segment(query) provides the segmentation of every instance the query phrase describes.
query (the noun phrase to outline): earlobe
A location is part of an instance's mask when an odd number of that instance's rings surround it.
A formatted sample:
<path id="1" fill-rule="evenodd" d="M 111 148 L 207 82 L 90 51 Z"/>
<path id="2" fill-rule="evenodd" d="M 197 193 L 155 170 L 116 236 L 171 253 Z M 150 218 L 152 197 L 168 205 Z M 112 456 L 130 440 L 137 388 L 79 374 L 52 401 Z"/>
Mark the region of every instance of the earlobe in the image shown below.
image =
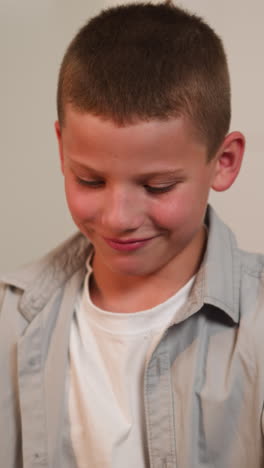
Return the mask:
<path id="1" fill-rule="evenodd" d="M 238 132 L 233 132 L 227 135 L 217 154 L 216 159 L 215 171 L 213 180 L 211 188 L 216 191 L 224 191 L 228 189 L 233 184 L 237 177 L 239 173 L 241 166 L 244 152 L 245 148 L 245 139 L 242 133 Z"/>
<path id="2" fill-rule="evenodd" d="M 56 121 L 54 125 L 55 129 L 55 131 L 57 139 L 59 152 L 61 169 L 62 173 L 64 173 L 64 159 L 63 155 L 62 138 L 60 125 L 58 121 Z"/>

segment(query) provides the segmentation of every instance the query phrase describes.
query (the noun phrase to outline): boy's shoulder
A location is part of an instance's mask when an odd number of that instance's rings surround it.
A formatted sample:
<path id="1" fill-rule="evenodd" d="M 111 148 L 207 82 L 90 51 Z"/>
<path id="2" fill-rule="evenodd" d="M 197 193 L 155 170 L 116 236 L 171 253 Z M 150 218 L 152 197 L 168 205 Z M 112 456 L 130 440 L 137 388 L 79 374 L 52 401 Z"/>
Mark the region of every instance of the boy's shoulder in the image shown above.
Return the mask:
<path id="1" fill-rule="evenodd" d="M 231 260 L 230 265 L 235 267 L 239 264 L 241 271 L 253 276 L 262 276 L 264 273 L 264 254 L 260 253 L 247 251 L 238 247 L 236 238 L 230 227 L 222 221 L 211 206 L 208 206 L 206 218 L 209 229 L 209 245 L 210 255 L 219 260 L 219 267 L 226 258 Z M 230 259 L 230 253 L 232 258 Z"/>
<path id="2" fill-rule="evenodd" d="M 249 252 L 239 249 L 239 253 L 241 260 L 241 267 L 244 272 L 250 276 L 260 277 L 264 278 L 264 254 L 260 253 Z"/>
<path id="3" fill-rule="evenodd" d="M 90 242 L 79 232 L 77 232 L 69 238 L 40 258 L 15 270 L 0 276 L 0 299 L 6 286 L 8 286 L 24 290 L 35 288 L 44 281 L 44 283 L 51 282 L 61 284 L 69 278 L 76 271 L 84 265 L 91 248 Z"/>

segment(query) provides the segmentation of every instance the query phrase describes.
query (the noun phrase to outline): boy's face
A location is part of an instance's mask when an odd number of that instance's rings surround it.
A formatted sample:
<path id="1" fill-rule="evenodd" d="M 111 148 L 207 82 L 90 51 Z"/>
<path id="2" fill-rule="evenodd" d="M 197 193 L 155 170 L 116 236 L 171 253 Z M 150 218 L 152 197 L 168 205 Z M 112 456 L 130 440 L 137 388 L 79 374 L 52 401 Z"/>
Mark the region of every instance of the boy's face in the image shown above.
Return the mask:
<path id="1" fill-rule="evenodd" d="M 65 179 L 66 196 L 71 214 L 76 225 L 94 243 L 96 263 L 116 273 L 140 276 L 156 273 L 170 265 L 177 264 L 177 259 L 198 254 L 196 250 L 201 248 L 200 242 L 209 190 L 214 180 L 216 169 L 216 160 L 207 162 L 207 154 L 205 145 L 195 139 L 188 124 L 182 117 L 164 121 L 155 120 L 119 127 L 111 121 L 90 115 L 79 113 L 68 106 L 65 125 L 61 132 L 57 123 L 62 168 Z"/>

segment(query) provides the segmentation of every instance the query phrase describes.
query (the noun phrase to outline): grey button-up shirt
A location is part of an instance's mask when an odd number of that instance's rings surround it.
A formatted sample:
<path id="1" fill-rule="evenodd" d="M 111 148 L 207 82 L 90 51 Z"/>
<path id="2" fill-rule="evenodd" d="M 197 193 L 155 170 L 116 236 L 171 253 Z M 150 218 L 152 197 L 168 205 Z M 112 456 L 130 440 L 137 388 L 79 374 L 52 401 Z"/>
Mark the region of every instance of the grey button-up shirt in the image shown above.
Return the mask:
<path id="1" fill-rule="evenodd" d="M 264 468 L 264 256 L 246 253 L 238 249 L 233 235 L 209 206 L 207 216 L 209 232 L 207 248 L 188 302 L 176 315 L 175 321 L 168 327 L 146 365 L 143 394 L 147 432 L 148 468 Z M 75 300 L 85 275 L 85 261 L 92 246 L 81 234 L 77 234 L 43 259 L 13 274 L 6 275 L 0 284 L 0 468 L 75 468 L 71 450 L 64 444 L 66 383 L 70 326 L 73 317 Z M 92 468 L 87 459 L 87 467 Z"/>

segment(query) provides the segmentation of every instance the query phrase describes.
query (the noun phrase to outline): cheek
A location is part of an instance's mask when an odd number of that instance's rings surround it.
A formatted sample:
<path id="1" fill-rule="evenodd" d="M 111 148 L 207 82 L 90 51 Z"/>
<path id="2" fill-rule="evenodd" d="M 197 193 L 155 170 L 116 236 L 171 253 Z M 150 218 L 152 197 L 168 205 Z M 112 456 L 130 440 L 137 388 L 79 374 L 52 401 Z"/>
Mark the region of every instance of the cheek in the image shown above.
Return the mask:
<path id="1" fill-rule="evenodd" d="M 75 187 L 71 184 L 66 182 L 65 185 L 65 190 L 67 202 L 72 217 L 76 222 L 80 222 L 91 221 L 95 218 L 96 208 L 94 201 L 89 197 L 85 191 Z"/>
<path id="2" fill-rule="evenodd" d="M 153 214 L 156 220 L 161 226 L 165 226 L 169 227 L 182 222 L 188 215 L 191 210 L 190 196 L 187 197 L 184 192 L 178 193 L 175 192 L 170 194 L 159 201 L 157 203 L 153 208 Z"/>
<path id="3" fill-rule="evenodd" d="M 159 226 L 169 230 L 180 232 L 186 230 L 195 230 L 197 226 L 203 218 L 207 202 L 206 196 L 202 196 L 194 190 L 184 190 L 163 200 L 153 208 L 153 217 Z"/>

